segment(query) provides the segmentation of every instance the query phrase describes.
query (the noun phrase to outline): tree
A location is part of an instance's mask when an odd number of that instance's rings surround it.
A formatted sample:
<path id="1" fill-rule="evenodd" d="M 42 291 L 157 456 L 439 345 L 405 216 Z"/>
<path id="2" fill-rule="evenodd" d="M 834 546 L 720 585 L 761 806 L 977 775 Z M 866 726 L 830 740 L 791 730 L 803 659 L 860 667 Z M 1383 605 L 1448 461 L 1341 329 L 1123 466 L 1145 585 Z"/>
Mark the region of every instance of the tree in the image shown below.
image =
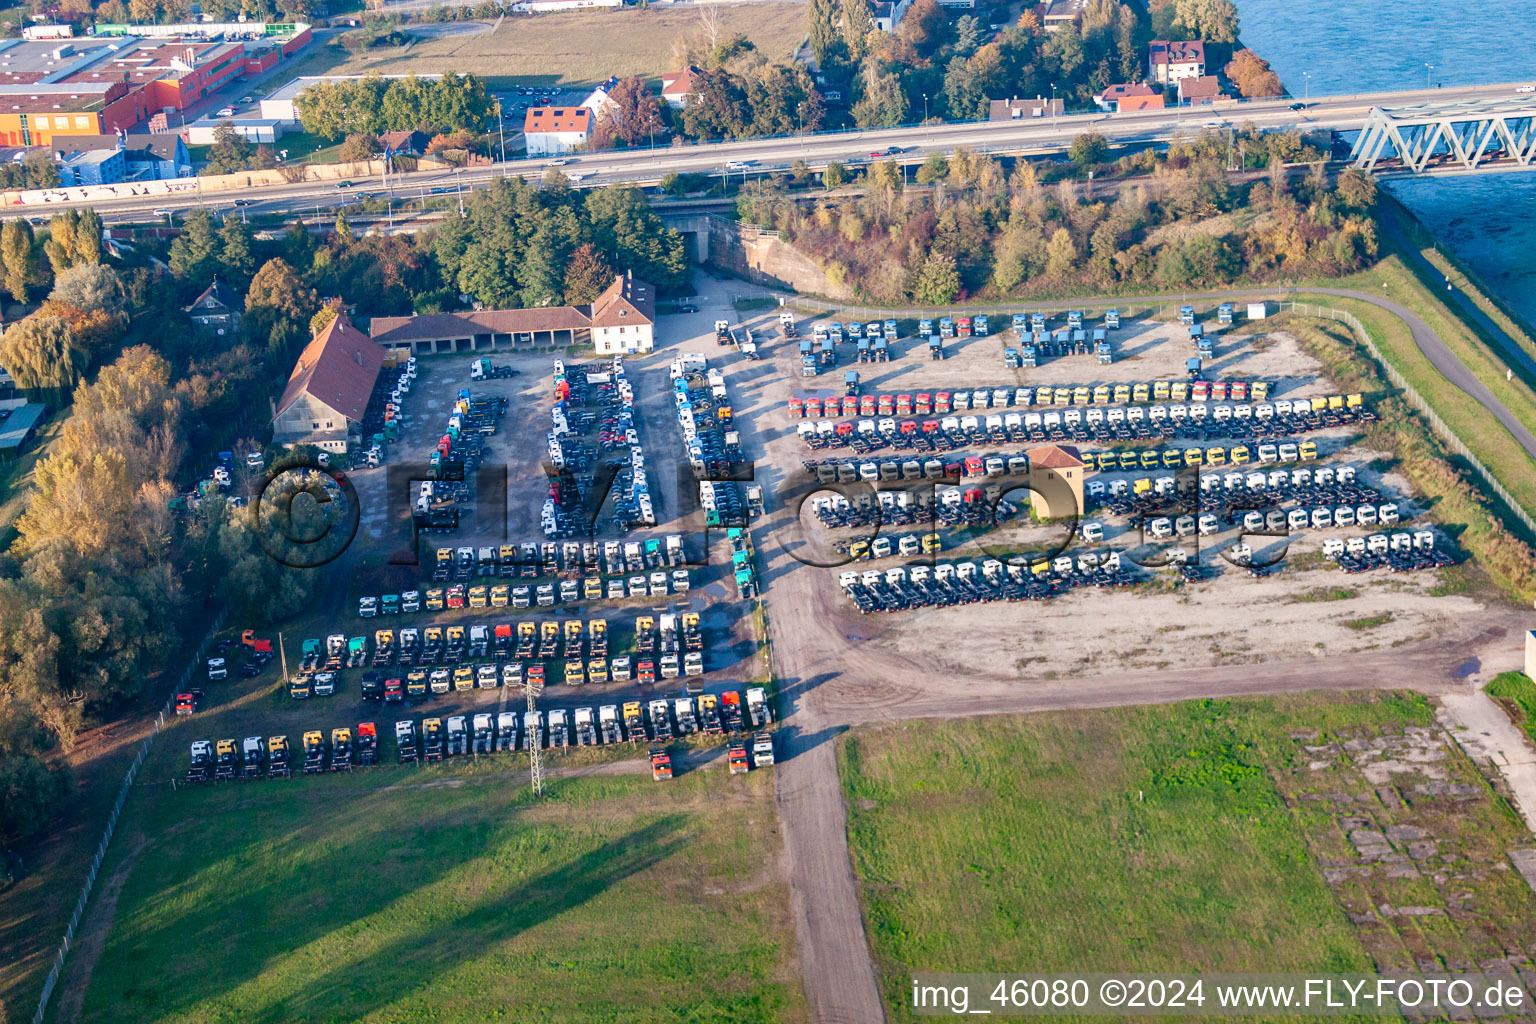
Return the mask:
<path id="1" fill-rule="evenodd" d="M 1077 257 L 1076 247 L 1069 232 L 1064 228 L 1058 228 L 1049 240 L 1046 251 L 1047 257 L 1045 272 L 1048 277 L 1058 281 L 1068 279 L 1075 268 Z"/>
<path id="2" fill-rule="evenodd" d="M 819 66 L 826 67 L 841 42 L 840 19 L 838 8 L 834 0 L 810 0 L 808 18 L 809 42 L 812 53 Z"/>
<path id="3" fill-rule="evenodd" d="M 933 306 L 942 306 L 952 302 L 959 292 L 960 280 L 955 258 L 945 253 L 931 252 L 923 263 L 914 290 L 914 297 L 922 304 Z"/>
<path id="4" fill-rule="evenodd" d="M 316 336 L 340 316 L 341 306 L 341 301 L 337 298 L 328 299 L 314 314 L 309 321 L 309 332 L 312 337 Z"/>
<path id="5" fill-rule="evenodd" d="M 74 337 L 66 321 L 60 317 L 32 315 L 9 327 L 0 337 L 0 365 L 5 366 L 20 389 L 45 395 L 54 404 L 59 404 L 64 396 L 78 381 L 84 362 L 83 353 L 76 347 Z"/>
<path id="6" fill-rule="evenodd" d="M 51 766 L 35 755 L 7 749 L 0 758 L 0 838 L 15 841 L 28 837 L 48 824 L 59 812 L 69 790 L 69 774 L 64 770 Z"/>
<path id="7" fill-rule="evenodd" d="M 591 303 L 604 290 L 614 282 L 615 273 L 603 255 L 591 242 L 580 244 L 573 252 L 565 269 L 564 286 L 565 302 L 575 304 Z"/>
<path id="8" fill-rule="evenodd" d="M 1242 96 L 1250 98 L 1280 96 L 1284 91 L 1278 76 L 1271 69 L 1269 64 L 1250 49 L 1243 49 L 1238 51 L 1224 69 L 1224 73 L 1238 88 Z"/>
<path id="9" fill-rule="evenodd" d="M 16 302 L 26 303 L 28 287 L 36 281 L 38 270 L 33 232 L 30 223 L 23 218 L 5 220 L 0 230 L 0 266 L 4 267 L 5 287 Z"/>
<path id="10" fill-rule="evenodd" d="M 371 160 L 380 150 L 380 143 L 377 136 L 368 132 L 356 132 L 347 135 L 339 148 L 338 157 L 341 162 L 361 162 Z"/>
<path id="11" fill-rule="evenodd" d="M 70 266 L 101 263 L 104 227 L 100 216 L 90 207 L 80 213 L 75 229 L 75 245 L 74 258 Z"/>
<path id="12" fill-rule="evenodd" d="M 255 271 L 255 258 L 252 250 L 254 239 L 251 229 L 240 218 L 226 217 L 218 233 L 219 257 L 220 266 L 227 281 L 243 289 Z"/>
<path id="13" fill-rule="evenodd" d="M 1069 149 L 1069 158 L 1080 167 L 1102 162 L 1108 151 L 1108 142 L 1102 134 L 1095 132 L 1084 132 L 1075 137 Z"/>
<path id="14" fill-rule="evenodd" d="M 908 109 L 907 98 L 901 87 L 900 79 L 893 73 L 884 69 L 878 61 L 867 60 L 860 71 L 859 84 L 860 97 L 852 109 L 855 123 L 861 127 L 891 126 L 901 124 L 906 120 Z"/>
<path id="15" fill-rule="evenodd" d="M 886 159 L 876 163 L 871 167 L 869 175 L 871 183 L 879 189 L 889 192 L 901 191 L 904 184 L 904 177 L 901 169 L 893 159 Z"/>
<path id="16" fill-rule="evenodd" d="M 870 6 L 867 0 L 840 0 L 841 38 L 850 55 L 855 59 L 862 58 L 866 49 L 866 41 L 875 29 Z"/>
<path id="17" fill-rule="evenodd" d="M 749 121 L 749 113 L 742 88 L 735 77 L 722 69 L 699 73 L 683 108 L 683 131 L 692 138 L 729 138 L 742 136 Z"/>
<path id="18" fill-rule="evenodd" d="M 124 313 L 126 296 L 120 277 L 112 268 L 98 264 L 81 264 L 66 271 L 57 277 L 48 299 L 66 304 L 83 311 L 103 310 L 115 316 Z"/>
<path id="19" fill-rule="evenodd" d="M 220 242 L 212 214 L 205 210 L 197 210 L 186 219 L 180 233 L 170 246 L 168 261 L 172 271 L 178 278 L 198 283 L 210 280 L 218 270 L 220 251 Z"/>
<path id="20" fill-rule="evenodd" d="M 302 283 L 289 265 L 283 259 L 272 259 L 263 265 L 253 277 L 246 301 L 246 312 L 243 328 L 250 339 L 282 357 L 299 341 L 304 340 L 304 329 L 320 303 L 313 290 Z"/>
<path id="21" fill-rule="evenodd" d="M 214 131 L 214 143 L 208 152 L 203 174 L 225 174 L 250 169 L 254 155 L 254 149 L 251 143 L 237 132 L 232 123 L 226 121 L 219 124 Z"/>
<path id="22" fill-rule="evenodd" d="M 1230 43 L 1237 41 L 1239 16 L 1237 7 L 1233 0 L 1172 0 L 1175 13 L 1174 25 L 1188 33 L 1191 37 L 1215 42 Z"/>
<path id="23" fill-rule="evenodd" d="M 77 239 L 80 222 L 80 215 L 72 210 L 67 210 L 51 218 L 48 227 L 48 237 L 43 247 L 55 275 L 59 274 L 73 266 L 80 260 L 80 248 Z"/>
<path id="24" fill-rule="evenodd" d="M 1339 173 L 1336 183 L 1336 190 L 1339 197 L 1348 207 L 1363 211 L 1369 210 L 1375 205 L 1377 198 L 1377 187 L 1372 175 L 1355 167 L 1350 167 Z"/>
<path id="25" fill-rule="evenodd" d="M 22 163 L 26 187 L 32 188 L 50 188 L 57 187 L 61 180 L 57 164 L 53 160 L 47 148 L 37 148 L 28 151 Z"/>
<path id="26" fill-rule="evenodd" d="M 605 105 L 599 110 L 598 119 L 613 138 L 633 147 L 649 141 L 659 134 L 666 140 L 669 134 L 659 98 L 640 77 L 633 75 L 621 79 L 607 92 L 612 105 Z"/>
<path id="27" fill-rule="evenodd" d="M 926 158 L 916 173 L 916 181 L 920 184 L 928 184 L 945 178 L 948 174 L 948 162 L 942 154 L 937 152 L 932 152 Z"/>
<path id="28" fill-rule="evenodd" d="M 822 177 L 823 184 L 826 188 L 830 189 L 839 187 L 847 182 L 847 174 L 845 166 L 839 161 L 830 161 L 824 171 Z"/>

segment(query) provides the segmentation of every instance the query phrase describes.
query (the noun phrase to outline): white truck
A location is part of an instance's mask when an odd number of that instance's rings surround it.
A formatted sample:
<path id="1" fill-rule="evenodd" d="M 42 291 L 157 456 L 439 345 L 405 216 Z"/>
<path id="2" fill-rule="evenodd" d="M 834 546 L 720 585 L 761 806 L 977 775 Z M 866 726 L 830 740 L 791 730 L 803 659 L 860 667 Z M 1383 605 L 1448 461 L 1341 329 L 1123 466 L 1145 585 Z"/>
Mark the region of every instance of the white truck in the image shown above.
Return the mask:
<path id="1" fill-rule="evenodd" d="M 494 723 L 493 716 L 488 713 L 478 713 L 473 716 L 472 723 L 472 752 L 476 754 L 487 754 L 493 751 L 494 737 Z"/>
<path id="2" fill-rule="evenodd" d="M 576 745 L 581 746 L 595 746 L 598 741 L 595 724 L 594 713 L 592 707 L 585 707 L 574 710 L 574 725 L 576 737 Z"/>
<path id="3" fill-rule="evenodd" d="M 766 732 L 758 732 L 753 738 L 752 752 L 755 767 L 760 768 L 774 764 L 774 757 L 772 735 Z"/>
<path id="4" fill-rule="evenodd" d="M 561 708 L 548 711 L 549 744 L 551 748 L 568 746 L 570 741 L 569 728 L 565 711 Z"/>
<path id="5" fill-rule="evenodd" d="M 543 744 L 543 726 L 541 713 L 534 711 L 524 712 L 523 749 L 541 748 Z"/>
<path id="6" fill-rule="evenodd" d="M 468 737 L 465 716 L 451 716 L 446 721 L 447 751 L 448 756 L 461 755 L 468 753 Z"/>
<path id="7" fill-rule="evenodd" d="M 615 744 L 621 741 L 619 710 L 617 705 L 604 705 L 599 708 L 598 713 L 601 739 L 604 744 Z"/>
<path id="8" fill-rule="evenodd" d="M 752 728 L 759 729 L 766 727 L 771 721 L 771 712 L 767 703 L 765 689 L 761 687 L 750 687 L 746 691 L 748 715 Z"/>
<path id="9" fill-rule="evenodd" d="M 687 696 L 674 700 L 674 716 L 677 722 L 679 736 L 685 736 L 698 731 L 698 724 L 692 699 Z"/>
<path id="10" fill-rule="evenodd" d="M 517 722 L 515 712 L 502 711 L 498 713 L 495 746 L 496 751 L 510 751 L 516 749 Z"/>

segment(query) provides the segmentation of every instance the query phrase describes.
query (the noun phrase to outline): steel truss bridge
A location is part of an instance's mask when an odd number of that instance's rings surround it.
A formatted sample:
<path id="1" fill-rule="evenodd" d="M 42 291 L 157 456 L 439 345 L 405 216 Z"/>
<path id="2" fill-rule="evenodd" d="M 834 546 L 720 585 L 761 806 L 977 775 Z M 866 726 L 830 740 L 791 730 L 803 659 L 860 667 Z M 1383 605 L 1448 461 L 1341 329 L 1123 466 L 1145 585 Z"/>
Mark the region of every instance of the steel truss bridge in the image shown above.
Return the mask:
<path id="1" fill-rule="evenodd" d="M 1457 162 L 1469 171 L 1496 164 L 1531 168 L 1536 162 L 1536 94 L 1528 97 L 1476 99 L 1390 108 L 1371 107 L 1350 156 L 1356 166 L 1374 171 L 1379 161 L 1395 157 L 1405 169 L 1421 173 L 1435 164 Z"/>

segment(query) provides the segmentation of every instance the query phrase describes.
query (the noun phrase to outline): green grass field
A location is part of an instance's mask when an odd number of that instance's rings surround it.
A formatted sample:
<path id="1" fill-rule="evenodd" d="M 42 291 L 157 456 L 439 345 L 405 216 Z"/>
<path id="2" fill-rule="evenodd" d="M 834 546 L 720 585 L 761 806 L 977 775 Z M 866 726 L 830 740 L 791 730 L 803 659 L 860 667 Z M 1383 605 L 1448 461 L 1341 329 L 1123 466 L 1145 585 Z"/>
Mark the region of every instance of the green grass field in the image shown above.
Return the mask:
<path id="1" fill-rule="evenodd" d="M 1379 902 L 1449 899 L 1421 877 L 1411 881 L 1382 876 L 1326 878 L 1318 863 L 1352 863 L 1336 815 L 1381 816 L 1374 828 L 1409 819 L 1382 811 L 1341 737 L 1383 737 L 1432 722 L 1431 708 L 1419 697 L 1361 694 L 1258 701 L 1205 701 L 1166 706 L 900 725 L 850 734 L 840 749 L 852 856 L 862 887 L 866 918 L 892 1020 L 908 1020 L 905 994 L 913 971 L 1368 971 L 1452 947 L 1465 956 L 1487 933 L 1507 929 L 1491 945 L 1521 947 L 1530 930 L 1510 924 L 1536 912 L 1536 900 L 1519 879 L 1492 878 L 1478 905 L 1495 923 L 1436 918 L 1439 937 L 1354 925 L 1346 911 L 1370 915 Z M 1457 855 L 1500 861 L 1522 832 L 1507 807 L 1487 797 L 1470 763 L 1445 758 L 1479 799 L 1454 807 L 1423 797 L 1413 820 Z M 1351 795 L 1348 813 L 1332 806 L 1337 791 Z"/>
<path id="2" fill-rule="evenodd" d="M 307 778 L 140 794 L 130 835 L 119 844 L 115 864 L 133 859 L 82 1013 L 83 1022 L 306 1021 L 793 1021 L 805 1019 L 785 889 L 778 874 L 770 772 L 742 778 L 695 770 L 661 786 L 640 775 L 554 781 L 552 798 L 536 806 L 510 773 L 516 758 L 499 771 L 377 769 L 347 777 Z"/>
<path id="3" fill-rule="evenodd" d="M 637 74 L 653 80 L 674 67 L 673 41 L 698 31 L 700 16 L 696 9 L 631 9 L 572 11 L 547 15 L 508 17 L 494 33 L 425 40 L 404 48 L 381 48 L 352 55 L 340 54 L 330 73 L 359 74 L 376 71 L 382 74 L 469 72 L 491 79 L 497 87 L 558 84 L 569 87 L 595 84 L 615 75 Z M 805 37 L 804 10 L 800 6 L 770 3 L 712 6 L 719 17 L 722 39 L 738 33 L 746 36 L 765 57 L 774 60 L 787 58 Z"/>

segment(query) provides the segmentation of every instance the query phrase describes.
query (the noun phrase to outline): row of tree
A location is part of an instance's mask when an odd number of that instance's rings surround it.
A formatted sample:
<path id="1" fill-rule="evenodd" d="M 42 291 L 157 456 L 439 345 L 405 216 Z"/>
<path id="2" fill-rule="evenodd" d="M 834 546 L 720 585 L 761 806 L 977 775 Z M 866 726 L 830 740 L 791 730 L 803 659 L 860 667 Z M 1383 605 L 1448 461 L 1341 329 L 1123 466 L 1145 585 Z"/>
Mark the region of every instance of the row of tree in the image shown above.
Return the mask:
<path id="1" fill-rule="evenodd" d="M 483 81 L 473 74 L 449 74 L 434 79 L 411 76 L 389 80 L 378 76 L 318 83 L 308 87 L 294 102 L 304 130 L 329 140 L 339 140 L 351 134 L 417 130 L 431 133 L 457 130 L 482 131 L 496 110 L 494 100 L 488 95 Z"/>
<path id="2" fill-rule="evenodd" d="M 826 269 L 832 284 L 876 302 L 942 305 L 967 296 L 1002 298 L 1110 288 L 1121 285 L 1221 286 L 1245 279 L 1258 280 L 1341 274 L 1358 269 L 1375 258 L 1377 242 L 1369 211 L 1376 198 L 1371 178 L 1351 169 L 1330 184 L 1320 158 L 1298 137 L 1245 131 L 1235 139 L 1213 133 L 1171 148 L 1168 154 L 1142 153 L 1106 170 L 1145 177 L 1141 184 L 1107 186 L 1066 180 L 1047 186 L 1028 162 L 1005 163 L 961 150 L 947 160 L 935 154 L 918 170 L 916 180 L 931 186 L 918 194 L 907 190 L 903 171 L 888 160 L 870 168 L 862 197 L 824 201 L 811 209 L 787 196 L 775 182 L 752 188 L 739 203 L 743 219 L 781 232 Z M 1229 165 L 1270 167 L 1260 181 L 1239 184 L 1228 177 Z M 1285 160 L 1316 157 L 1315 171 L 1299 184 L 1287 175 Z M 834 167 L 828 170 L 828 182 L 846 172 Z M 1253 216 L 1223 216 L 1241 210 Z"/>

